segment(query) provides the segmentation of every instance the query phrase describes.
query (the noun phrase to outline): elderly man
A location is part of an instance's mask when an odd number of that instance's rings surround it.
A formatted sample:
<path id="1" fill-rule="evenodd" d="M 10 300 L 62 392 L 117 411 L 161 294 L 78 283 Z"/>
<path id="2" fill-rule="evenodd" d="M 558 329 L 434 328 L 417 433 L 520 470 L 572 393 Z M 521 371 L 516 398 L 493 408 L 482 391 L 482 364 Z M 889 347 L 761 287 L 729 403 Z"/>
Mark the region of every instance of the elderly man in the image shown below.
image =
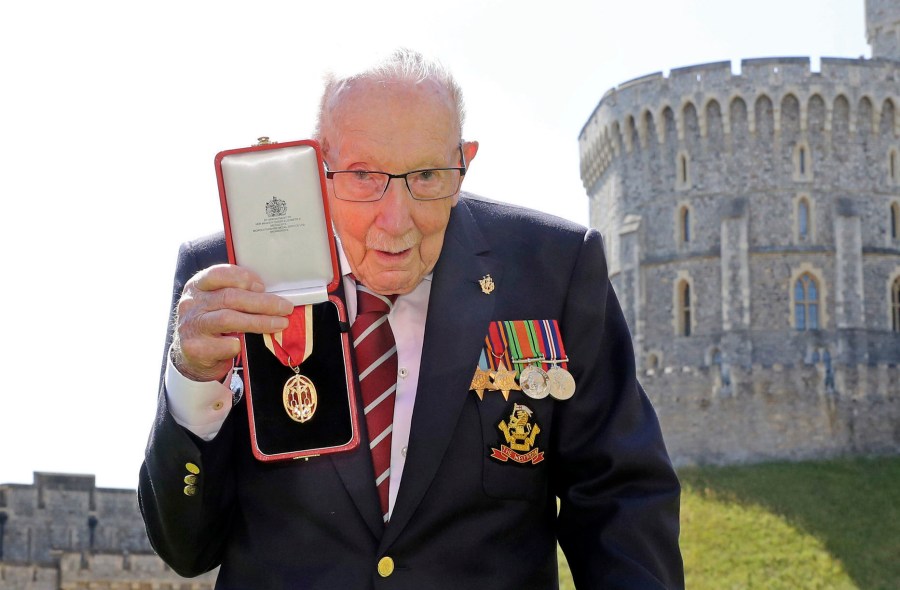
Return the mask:
<path id="1" fill-rule="evenodd" d="M 317 131 L 328 171 L 328 197 L 339 244 L 343 294 L 353 323 L 361 313 L 362 292 L 383 300 L 397 354 L 385 407 L 392 424 L 377 433 L 366 411 L 377 404 L 358 402 L 363 444 L 353 451 L 286 463 L 262 463 L 252 457 L 244 404 L 224 385 L 240 347 L 233 332 L 270 333 L 285 329 L 292 304 L 265 291 L 260 279 L 249 269 L 227 265 L 222 234 L 184 245 L 180 254 L 174 293 L 176 303 L 157 415 L 140 478 L 140 502 L 151 540 L 160 555 L 178 572 L 189 577 L 221 565 L 217 588 L 428 589 L 557 589 L 556 542 L 562 545 L 578 588 L 658 589 L 683 587 L 678 538 L 679 485 L 671 467 L 652 408 L 636 380 L 630 337 L 609 279 L 598 232 L 546 215 L 460 194 L 461 180 L 477 153 L 478 143 L 462 140 L 462 96 L 446 70 L 404 49 L 376 68 L 326 84 Z M 573 381 L 548 397 L 528 390 L 534 378 L 507 381 L 500 391 L 471 391 L 475 371 L 514 376 L 504 326 L 523 330 L 564 351 Z M 185 474 L 194 490 L 183 494 Z"/>

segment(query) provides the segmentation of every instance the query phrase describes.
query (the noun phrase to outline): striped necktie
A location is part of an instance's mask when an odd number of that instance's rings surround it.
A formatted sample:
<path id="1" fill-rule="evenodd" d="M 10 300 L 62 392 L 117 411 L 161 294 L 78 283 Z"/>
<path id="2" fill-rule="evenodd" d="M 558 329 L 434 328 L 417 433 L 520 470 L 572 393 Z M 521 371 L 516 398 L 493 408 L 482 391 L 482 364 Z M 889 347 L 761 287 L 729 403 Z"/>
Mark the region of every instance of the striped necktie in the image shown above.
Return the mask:
<path id="1" fill-rule="evenodd" d="M 398 364 L 396 343 L 387 317 L 397 296 L 382 296 L 357 283 L 357 315 L 351 329 L 367 426 L 376 482 L 384 520 L 388 520 L 391 447 Z"/>

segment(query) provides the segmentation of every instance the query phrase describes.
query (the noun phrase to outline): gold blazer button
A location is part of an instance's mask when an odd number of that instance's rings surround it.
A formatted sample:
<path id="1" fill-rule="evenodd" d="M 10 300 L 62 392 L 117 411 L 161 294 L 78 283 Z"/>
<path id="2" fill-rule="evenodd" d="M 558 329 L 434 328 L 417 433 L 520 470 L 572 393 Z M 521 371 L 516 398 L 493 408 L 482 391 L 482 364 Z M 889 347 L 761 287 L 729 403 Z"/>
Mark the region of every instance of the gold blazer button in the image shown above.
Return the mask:
<path id="1" fill-rule="evenodd" d="M 196 495 L 197 491 L 197 487 L 193 485 L 186 485 L 183 491 L 185 495 L 191 497 Z"/>
<path id="2" fill-rule="evenodd" d="M 382 577 L 389 577 L 393 573 L 394 569 L 394 562 L 392 558 L 385 556 L 378 561 L 377 568 L 378 573 Z"/>

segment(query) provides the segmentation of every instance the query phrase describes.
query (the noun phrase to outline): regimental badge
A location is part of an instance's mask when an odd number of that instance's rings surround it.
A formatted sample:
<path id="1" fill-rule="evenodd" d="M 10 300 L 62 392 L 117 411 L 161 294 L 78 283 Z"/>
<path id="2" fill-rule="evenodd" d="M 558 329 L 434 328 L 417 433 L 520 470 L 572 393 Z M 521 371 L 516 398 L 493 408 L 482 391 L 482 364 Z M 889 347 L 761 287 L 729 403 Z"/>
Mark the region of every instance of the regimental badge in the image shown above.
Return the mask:
<path id="1" fill-rule="evenodd" d="M 272 199 L 265 204 L 266 214 L 269 217 L 278 217 L 286 215 L 287 210 L 287 206 L 285 201 L 274 196 L 273 195 Z"/>
<path id="2" fill-rule="evenodd" d="M 478 281 L 484 294 L 490 294 L 494 291 L 495 285 L 491 276 L 488 274 Z"/>
<path id="3" fill-rule="evenodd" d="M 491 448 L 491 457 L 505 463 L 510 460 L 518 464 L 530 464 L 535 465 L 544 460 L 544 454 L 535 445 L 535 440 L 541 430 L 538 424 L 532 420 L 533 411 L 525 405 L 515 403 L 508 420 L 499 422 L 498 427 L 504 436 L 506 444 L 501 444 L 499 449 Z"/>

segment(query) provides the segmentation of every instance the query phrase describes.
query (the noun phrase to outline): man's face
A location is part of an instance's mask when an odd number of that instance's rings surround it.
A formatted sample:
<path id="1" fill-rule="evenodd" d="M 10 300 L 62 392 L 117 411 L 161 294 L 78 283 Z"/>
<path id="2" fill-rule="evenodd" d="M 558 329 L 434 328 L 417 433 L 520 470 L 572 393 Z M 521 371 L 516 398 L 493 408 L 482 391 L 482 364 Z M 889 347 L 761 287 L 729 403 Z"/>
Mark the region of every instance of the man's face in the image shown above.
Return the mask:
<path id="1" fill-rule="evenodd" d="M 399 174 L 418 169 L 462 166 L 459 160 L 459 132 L 454 108 L 443 89 L 429 81 L 418 84 L 399 82 L 378 83 L 363 81 L 341 90 L 331 112 L 332 126 L 323 130 L 326 147 L 325 158 L 331 170 L 361 169 Z M 403 179 L 392 179 L 382 199 L 374 202 L 351 202 L 335 199 L 332 182 L 328 182 L 329 200 L 334 224 L 353 272 L 358 280 L 374 291 L 383 294 L 403 294 L 412 291 L 434 267 L 440 254 L 451 209 L 458 202 L 458 195 L 433 201 L 413 200 Z M 463 146 L 468 161 L 476 154 L 477 144 L 471 143 Z"/>

